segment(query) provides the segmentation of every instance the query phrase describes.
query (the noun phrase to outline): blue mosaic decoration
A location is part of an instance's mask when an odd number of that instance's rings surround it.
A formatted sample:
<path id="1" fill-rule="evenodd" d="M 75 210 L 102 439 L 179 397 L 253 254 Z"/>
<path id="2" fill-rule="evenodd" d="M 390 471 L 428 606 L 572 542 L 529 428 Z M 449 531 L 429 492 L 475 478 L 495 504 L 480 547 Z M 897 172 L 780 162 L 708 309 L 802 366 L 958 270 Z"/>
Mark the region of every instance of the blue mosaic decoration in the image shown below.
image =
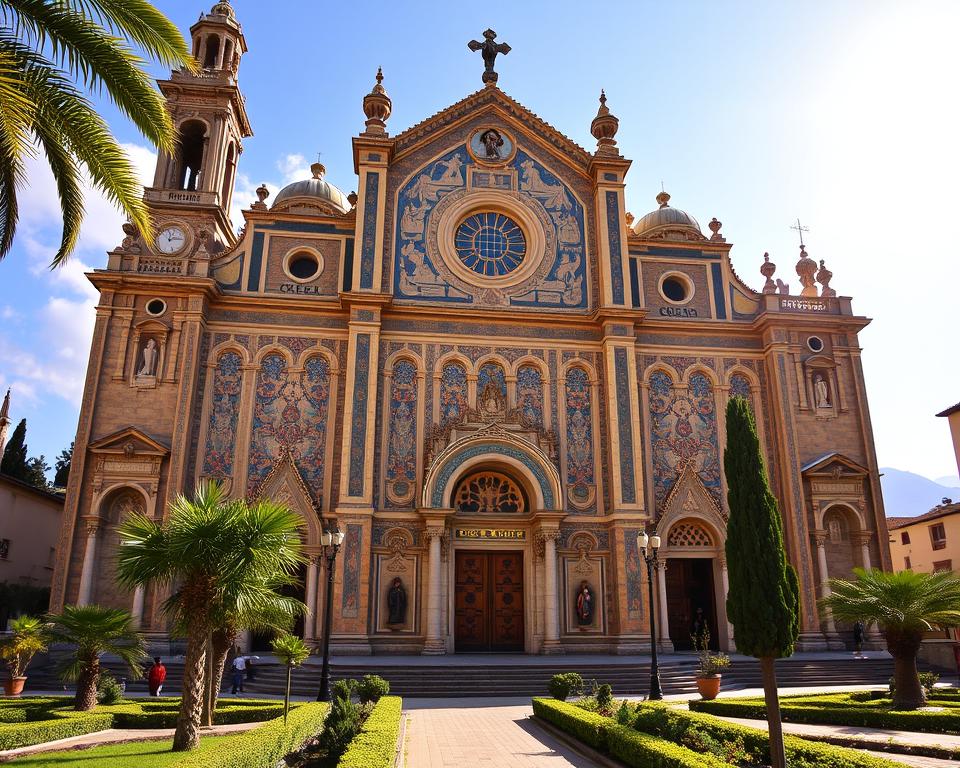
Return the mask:
<path id="1" fill-rule="evenodd" d="M 643 614 L 643 600 L 642 575 L 636 538 L 641 529 L 624 529 L 624 561 L 626 576 L 626 591 L 627 615 L 629 619 L 641 619 Z"/>
<path id="2" fill-rule="evenodd" d="M 483 212 L 470 215 L 459 225 L 455 237 L 455 249 L 462 264 L 477 274 L 488 277 L 501 277 L 509 274 L 518 268 L 526 255 L 526 241 L 523 231 L 516 222 L 501 213 L 493 212 Z"/>
<path id="3" fill-rule="evenodd" d="M 362 556 L 362 524 L 348 524 L 346 528 L 343 546 L 344 550 L 343 559 L 344 564 L 341 609 L 342 617 L 353 618 L 359 616 L 360 590 L 360 568 Z"/>
<path id="4" fill-rule="evenodd" d="M 440 425 L 460 419 L 466 412 L 468 407 L 467 374 L 465 368 L 460 363 L 451 363 L 444 366 L 441 374 L 439 402 L 440 412 Z"/>
<path id="5" fill-rule="evenodd" d="M 624 304 L 624 292 L 620 232 L 620 218 L 618 196 L 616 191 L 606 191 L 606 208 L 608 232 L 608 239 L 610 251 L 611 284 L 613 303 Z"/>
<path id="6" fill-rule="evenodd" d="M 303 372 L 293 375 L 286 369 L 286 359 L 280 354 L 275 352 L 264 356 L 257 376 L 247 480 L 247 496 L 254 496 L 279 456 L 281 447 L 287 447 L 316 503 L 321 506 L 325 464 L 325 452 L 330 394 L 329 364 L 324 357 L 316 355 L 306 361 Z"/>
<path id="7" fill-rule="evenodd" d="M 543 426 L 544 408 L 544 398 L 542 374 L 539 368 L 533 365 L 522 365 L 517 372 L 516 395 L 517 407 L 531 424 Z"/>
<path id="8" fill-rule="evenodd" d="M 741 374 L 734 374 L 730 380 L 730 395 L 743 397 L 749 401 L 751 401 L 752 396 L 750 384 L 749 380 Z"/>
<path id="9" fill-rule="evenodd" d="M 367 423 L 367 407 L 369 372 L 370 334 L 358 334 L 356 342 L 354 385 L 354 399 L 352 409 L 351 434 L 351 443 L 349 461 L 349 475 L 348 490 L 350 496 L 363 496 L 364 482 L 365 444 Z"/>
<path id="10" fill-rule="evenodd" d="M 714 392 L 709 379 L 702 373 L 691 374 L 686 392 L 675 389 L 673 379 L 664 371 L 655 371 L 650 378 L 649 404 L 651 419 L 651 448 L 654 476 L 655 499 L 659 507 L 684 466 L 691 462 L 709 492 L 720 502 L 721 479 Z"/>
<path id="11" fill-rule="evenodd" d="M 413 483 L 416 479 L 417 411 L 417 369 L 413 362 L 406 360 L 400 360 L 394 365 L 391 385 L 388 448 L 385 479 L 389 483 Z"/>
<path id="12" fill-rule="evenodd" d="M 569 494 L 582 505 L 586 506 L 595 487 L 595 469 L 594 462 L 591 385 L 586 370 L 579 367 L 572 367 L 567 371 L 565 385 L 566 427 L 566 480 Z"/>
<path id="13" fill-rule="evenodd" d="M 375 255 L 375 248 L 377 225 L 378 196 L 380 179 L 380 174 L 375 172 L 367 172 L 365 190 L 364 219 L 361 248 L 360 281 L 360 289 L 371 289 L 373 285 L 373 274 Z"/>
<path id="14" fill-rule="evenodd" d="M 493 383 L 505 399 L 507 393 L 506 380 L 503 368 L 497 363 L 488 362 L 481 366 L 478 372 L 477 389 L 478 401 L 483 395 L 484 391 L 489 383 Z"/>
<path id="15" fill-rule="evenodd" d="M 202 472 L 204 476 L 222 479 L 232 475 L 234 462 L 236 433 L 242 384 L 242 361 L 239 354 L 229 350 L 221 355 L 215 367 L 206 448 Z"/>
<path id="16" fill-rule="evenodd" d="M 546 510 L 555 508 L 554 494 L 547 476 L 539 464 L 532 459 L 529 454 L 513 446 L 496 443 L 479 443 L 467 446 L 454 454 L 444 465 L 438 474 L 435 481 L 431 503 L 433 507 L 439 508 L 444 506 L 443 490 L 446 486 L 452 474 L 458 470 L 462 463 L 478 455 L 493 454 L 511 457 L 523 463 L 531 472 L 540 486 Z"/>
<path id="17" fill-rule="evenodd" d="M 630 406 L 629 391 L 629 380 L 626 349 L 618 346 L 614 351 L 614 356 L 618 413 L 620 469 L 621 497 L 624 503 L 636 503 L 634 476 L 634 464 L 632 426 L 633 414 Z"/>

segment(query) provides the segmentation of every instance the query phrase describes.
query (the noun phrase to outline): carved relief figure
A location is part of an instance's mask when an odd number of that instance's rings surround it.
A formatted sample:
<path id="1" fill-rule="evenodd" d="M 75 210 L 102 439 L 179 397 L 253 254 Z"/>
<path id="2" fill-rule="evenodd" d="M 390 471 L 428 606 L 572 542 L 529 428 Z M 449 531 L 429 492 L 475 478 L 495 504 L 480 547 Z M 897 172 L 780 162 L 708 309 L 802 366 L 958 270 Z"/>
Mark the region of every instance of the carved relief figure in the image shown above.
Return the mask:
<path id="1" fill-rule="evenodd" d="M 157 347 L 157 343 L 154 339 L 150 338 L 146 343 L 143 349 L 141 357 L 141 366 L 137 373 L 137 376 L 155 376 L 159 353 Z"/>
<path id="2" fill-rule="evenodd" d="M 414 284 L 437 284 L 441 282 L 438 277 L 425 262 L 425 257 L 415 245 L 413 242 L 408 242 L 401 250 L 401 255 L 412 269 L 412 273 L 406 270 L 405 271 Z"/>
<path id="3" fill-rule="evenodd" d="M 497 159 L 501 158 L 500 149 L 504 145 L 504 141 L 499 132 L 493 129 L 489 129 L 480 135 L 480 141 L 484 148 L 486 158 L 491 159 Z"/>
<path id="4" fill-rule="evenodd" d="M 404 237 L 414 239 L 419 239 L 423 236 L 424 221 L 427 211 L 426 207 L 422 206 L 418 207 L 409 202 L 405 207 L 401 219 L 401 231 Z"/>
<path id="5" fill-rule="evenodd" d="M 387 596 L 388 624 L 394 627 L 404 624 L 407 606 L 407 595 L 401 579 L 395 576 Z"/>
<path id="6" fill-rule="evenodd" d="M 557 216 L 558 226 L 558 241 L 562 244 L 579 244 L 581 239 L 581 234 L 579 226 L 575 218 L 562 210 Z"/>
<path id="7" fill-rule="evenodd" d="M 831 404 L 829 398 L 829 392 L 827 383 L 825 377 L 819 373 L 814 376 L 814 386 L 816 406 L 819 408 L 830 408 Z"/>
<path id="8" fill-rule="evenodd" d="M 520 164 L 521 169 L 520 184 L 520 189 L 539 199 L 548 210 L 568 207 L 566 193 L 561 183 L 550 183 L 545 181 L 541 172 L 532 159 L 526 158 Z"/>
<path id="9" fill-rule="evenodd" d="M 582 581 L 576 598 L 576 610 L 579 626 L 584 627 L 591 625 L 593 622 L 594 611 L 593 606 L 593 594 L 587 581 Z"/>

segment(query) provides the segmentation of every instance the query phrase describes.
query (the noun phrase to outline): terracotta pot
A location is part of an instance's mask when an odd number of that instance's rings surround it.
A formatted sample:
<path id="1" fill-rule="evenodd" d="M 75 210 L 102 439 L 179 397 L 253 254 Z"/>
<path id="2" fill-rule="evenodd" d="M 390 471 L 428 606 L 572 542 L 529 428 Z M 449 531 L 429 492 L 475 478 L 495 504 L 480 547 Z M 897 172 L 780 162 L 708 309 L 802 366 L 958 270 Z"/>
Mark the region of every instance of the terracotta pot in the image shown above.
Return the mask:
<path id="1" fill-rule="evenodd" d="M 704 700 L 712 700 L 716 698 L 719 692 L 721 683 L 721 675 L 717 674 L 706 677 L 697 677 L 696 680 L 698 691 Z"/>
<path id="2" fill-rule="evenodd" d="M 7 697 L 19 697 L 23 690 L 27 677 L 25 676 L 9 678 L 4 681 L 4 692 Z"/>

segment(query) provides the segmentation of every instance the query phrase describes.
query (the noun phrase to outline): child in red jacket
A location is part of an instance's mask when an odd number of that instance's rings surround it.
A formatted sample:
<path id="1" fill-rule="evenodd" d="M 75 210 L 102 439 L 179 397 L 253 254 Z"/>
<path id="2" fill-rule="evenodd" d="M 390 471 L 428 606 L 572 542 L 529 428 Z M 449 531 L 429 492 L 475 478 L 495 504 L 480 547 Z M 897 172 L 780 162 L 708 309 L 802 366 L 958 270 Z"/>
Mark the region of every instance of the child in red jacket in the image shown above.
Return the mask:
<path id="1" fill-rule="evenodd" d="M 160 657 L 155 657 L 152 665 L 148 673 L 148 684 L 150 696 L 159 697 L 164 680 L 166 676 L 166 668 L 162 663 Z"/>

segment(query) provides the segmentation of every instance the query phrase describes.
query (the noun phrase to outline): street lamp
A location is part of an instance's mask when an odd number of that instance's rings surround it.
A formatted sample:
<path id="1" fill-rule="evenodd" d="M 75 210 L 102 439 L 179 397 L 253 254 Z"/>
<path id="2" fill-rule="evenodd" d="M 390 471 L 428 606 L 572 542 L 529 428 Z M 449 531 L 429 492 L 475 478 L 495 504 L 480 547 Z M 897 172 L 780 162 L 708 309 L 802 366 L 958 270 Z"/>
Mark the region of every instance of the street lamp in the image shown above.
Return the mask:
<path id="1" fill-rule="evenodd" d="M 647 567 L 649 598 L 651 649 L 651 672 L 649 700 L 662 700 L 663 696 L 659 674 L 656 631 L 656 618 L 654 604 L 653 577 L 654 566 L 657 562 L 657 555 L 662 539 L 657 535 L 650 536 L 643 530 L 637 537 L 638 548 Z"/>
<path id="2" fill-rule="evenodd" d="M 327 529 L 321 533 L 321 543 L 327 567 L 327 581 L 325 605 L 323 644 L 323 657 L 320 686 L 317 701 L 325 702 L 330 700 L 329 681 L 329 647 L 331 630 L 333 585 L 336 557 L 345 537 L 341 531 Z"/>

